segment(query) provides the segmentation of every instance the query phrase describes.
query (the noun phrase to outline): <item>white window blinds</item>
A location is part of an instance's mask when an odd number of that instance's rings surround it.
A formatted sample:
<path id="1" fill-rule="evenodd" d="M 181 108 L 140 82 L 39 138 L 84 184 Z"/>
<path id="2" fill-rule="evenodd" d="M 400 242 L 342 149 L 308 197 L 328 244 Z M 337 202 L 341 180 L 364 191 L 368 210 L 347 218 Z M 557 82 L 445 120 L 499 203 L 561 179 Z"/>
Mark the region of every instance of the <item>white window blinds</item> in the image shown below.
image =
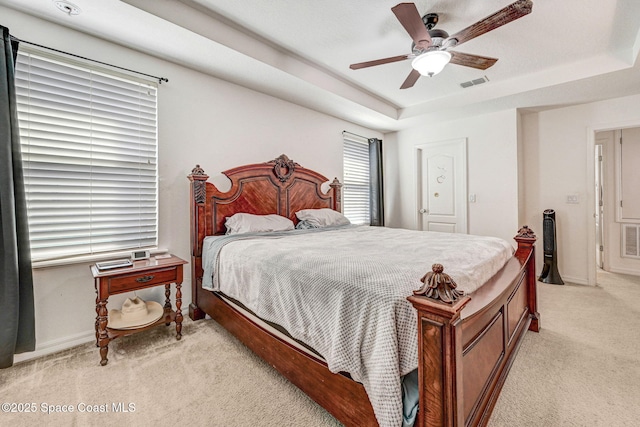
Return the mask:
<path id="1" fill-rule="evenodd" d="M 80 65 L 67 63 L 31 52 L 19 51 L 16 67 L 16 87 L 32 258 L 37 261 L 146 247 L 157 246 L 157 140 L 156 85 L 96 71 Z"/>
<path id="2" fill-rule="evenodd" d="M 366 138 L 356 136 L 345 132 L 343 135 L 344 140 L 343 163 L 344 176 L 343 191 L 343 214 L 354 224 L 370 224 L 370 199 L 369 144 Z"/>

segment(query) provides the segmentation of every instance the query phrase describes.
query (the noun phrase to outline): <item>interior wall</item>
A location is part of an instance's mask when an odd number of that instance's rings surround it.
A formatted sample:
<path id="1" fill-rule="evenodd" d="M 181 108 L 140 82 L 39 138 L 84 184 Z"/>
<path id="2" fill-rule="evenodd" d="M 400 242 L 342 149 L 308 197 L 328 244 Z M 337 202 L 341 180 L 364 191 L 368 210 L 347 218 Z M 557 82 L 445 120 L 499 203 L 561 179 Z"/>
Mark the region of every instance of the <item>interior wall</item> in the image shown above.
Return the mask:
<path id="1" fill-rule="evenodd" d="M 525 182 L 526 172 L 528 165 L 524 153 L 524 140 L 523 133 L 524 133 L 522 121 L 522 114 L 517 114 L 517 130 L 518 134 L 517 151 L 518 185 L 518 225 L 521 227 L 526 225 L 528 226 L 525 213 L 526 211 L 526 201 Z"/>
<path id="2" fill-rule="evenodd" d="M 158 91 L 159 154 L 159 247 L 164 248 L 186 260 L 190 260 L 189 223 L 189 185 L 186 177 L 197 163 L 211 176 L 210 180 L 223 186 L 228 182 L 219 172 L 243 164 L 269 161 L 284 153 L 302 166 L 321 172 L 330 179 L 337 177 L 342 181 L 342 130 L 371 137 L 384 138 L 380 133 L 218 79 L 184 67 L 5 8 L 0 6 L 1 23 L 16 37 L 101 61 L 168 78 L 170 82 L 161 84 Z M 95 293 L 88 263 L 34 269 L 37 352 L 17 356 L 17 361 L 55 351 L 95 339 Z M 190 269 L 187 265 L 183 287 L 183 315 L 190 300 Z M 160 288 L 137 292 L 144 299 L 163 302 L 163 294 Z M 110 297 L 109 308 L 119 308 L 128 294 Z"/>
<path id="3" fill-rule="evenodd" d="M 546 209 L 556 210 L 558 259 L 560 273 L 565 281 L 582 284 L 590 283 L 590 270 L 595 268 L 594 180 L 593 147 L 596 131 L 636 126 L 640 125 L 640 111 L 637 107 L 640 100 L 639 95 L 544 111 L 522 114 L 523 154 L 526 162 L 525 177 L 525 219 L 542 240 L 542 212 Z M 539 243 L 537 254 L 538 267 L 542 260 L 542 251 Z M 577 203 L 568 203 L 568 196 L 577 196 Z"/>
<path id="4" fill-rule="evenodd" d="M 415 152 L 418 145 L 463 138 L 467 139 L 468 173 L 468 194 L 476 194 L 476 203 L 468 203 L 468 229 L 470 234 L 497 236 L 512 242 L 519 227 L 518 208 L 519 204 L 518 173 L 518 114 L 514 109 L 448 122 L 426 123 L 422 125 L 386 136 L 387 141 L 393 138 L 396 142 L 394 155 L 397 159 L 397 170 L 386 172 L 394 175 L 388 179 L 395 184 L 386 195 L 391 201 L 388 210 L 394 213 L 388 226 L 416 229 L 417 223 Z"/>

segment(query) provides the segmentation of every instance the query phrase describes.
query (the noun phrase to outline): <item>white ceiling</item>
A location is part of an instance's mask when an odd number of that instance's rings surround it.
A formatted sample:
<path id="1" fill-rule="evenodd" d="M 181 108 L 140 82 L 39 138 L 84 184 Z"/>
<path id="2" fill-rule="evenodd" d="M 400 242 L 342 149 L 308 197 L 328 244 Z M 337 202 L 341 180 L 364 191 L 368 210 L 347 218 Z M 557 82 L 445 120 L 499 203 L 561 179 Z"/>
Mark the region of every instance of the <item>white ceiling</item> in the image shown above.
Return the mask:
<path id="1" fill-rule="evenodd" d="M 226 80 L 382 131 L 401 129 L 428 118 L 444 119 L 508 108 L 540 109 L 640 93 L 640 66 L 634 67 L 640 46 L 640 0 L 534 0 L 532 13 L 453 49 L 457 51 L 499 58 L 494 66 L 484 71 L 450 64 L 438 76 L 420 78 L 412 89 L 398 89 L 412 68 L 409 60 L 358 70 L 349 70 L 349 64 L 410 53 L 411 39 L 390 10 L 399 0 L 328 0 L 320 1 L 290 0 L 99 0 L 69 0 L 83 11 L 79 16 L 68 16 L 58 10 L 52 0 L 0 0 L 0 4 L 157 56 L 184 64 Z M 417 0 L 416 5 L 419 13 L 436 12 L 441 16 L 437 27 L 452 34 L 506 6 L 515 0 Z M 488 83 L 464 89 L 459 84 L 483 76 L 488 78 Z M 11 27 L 12 34 L 29 41 L 31 36 Z"/>

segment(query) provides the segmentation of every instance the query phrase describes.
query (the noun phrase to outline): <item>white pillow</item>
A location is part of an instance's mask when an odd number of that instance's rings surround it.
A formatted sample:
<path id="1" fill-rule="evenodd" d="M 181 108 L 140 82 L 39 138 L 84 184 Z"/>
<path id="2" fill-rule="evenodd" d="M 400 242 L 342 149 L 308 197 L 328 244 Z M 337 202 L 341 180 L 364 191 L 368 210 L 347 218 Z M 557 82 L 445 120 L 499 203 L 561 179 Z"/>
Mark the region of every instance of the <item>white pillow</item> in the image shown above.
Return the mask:
<path id="1" fill-rule="evenodd" d="M 340 212 L 327 208 L 323 208 L 319 209 L 306 209 L 296 212 L 296 216 L 300 221 L 304 221 L 311 225 L 319 228 L 324 227 L 344 225 L 350 224 L 350 221 Z"/>
<path id="2" fill-rule="evenodd" d="M 257 232 L 285 231 L 295 229 L 294 224 L 290 219 L 276 214 L 262 215 L 257 215 L 245 213 L 237 213 L 226 219 L 225 225 L 227 230 L 226 234 Z"/>

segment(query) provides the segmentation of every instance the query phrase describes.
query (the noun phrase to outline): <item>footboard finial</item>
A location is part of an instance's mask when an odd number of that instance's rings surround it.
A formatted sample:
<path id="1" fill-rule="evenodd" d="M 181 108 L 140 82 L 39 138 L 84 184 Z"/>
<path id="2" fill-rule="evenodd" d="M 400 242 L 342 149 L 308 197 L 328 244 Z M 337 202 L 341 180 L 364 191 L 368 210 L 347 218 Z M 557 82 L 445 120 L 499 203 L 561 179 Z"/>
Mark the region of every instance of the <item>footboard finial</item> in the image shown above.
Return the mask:
<path id="1" fill-rule="evenodd" d="M 519 229 L 517 235 L 513 238 L 516 240 L 518 247 L 516 253 L 516 257 L 520 259 L 522 262 L 526 262 L 530 255 L 534 250 L 534 245 L 537 239 L 537 238 L 533 230 L 526 225 L 525 225 Z M 531 260 L 532 264 L 535 260 Z"/>
<path id="2" fill-rule="evenodd" d="M 453 279 L 447 274 L 443 272 L 444 268 L 441 264 L 432 264 L 432 271 L 427 273 L 420 279 L 424 284 L 421 288 L 413 292 L 416 295 L 423 295 L 432 299 L 439 300 L 448 303 L 453 303 L 459 299 L 464 295 L 464 292 L 456 290 L 457 285 Z"/>
<path id="3" fill-rule="evenodd" d="M 519 229 L 516 237 L 516 241 L 518 238 L 531 239 L 536 239 L 535 233 L 526 225 L 525 225 Z"/>

